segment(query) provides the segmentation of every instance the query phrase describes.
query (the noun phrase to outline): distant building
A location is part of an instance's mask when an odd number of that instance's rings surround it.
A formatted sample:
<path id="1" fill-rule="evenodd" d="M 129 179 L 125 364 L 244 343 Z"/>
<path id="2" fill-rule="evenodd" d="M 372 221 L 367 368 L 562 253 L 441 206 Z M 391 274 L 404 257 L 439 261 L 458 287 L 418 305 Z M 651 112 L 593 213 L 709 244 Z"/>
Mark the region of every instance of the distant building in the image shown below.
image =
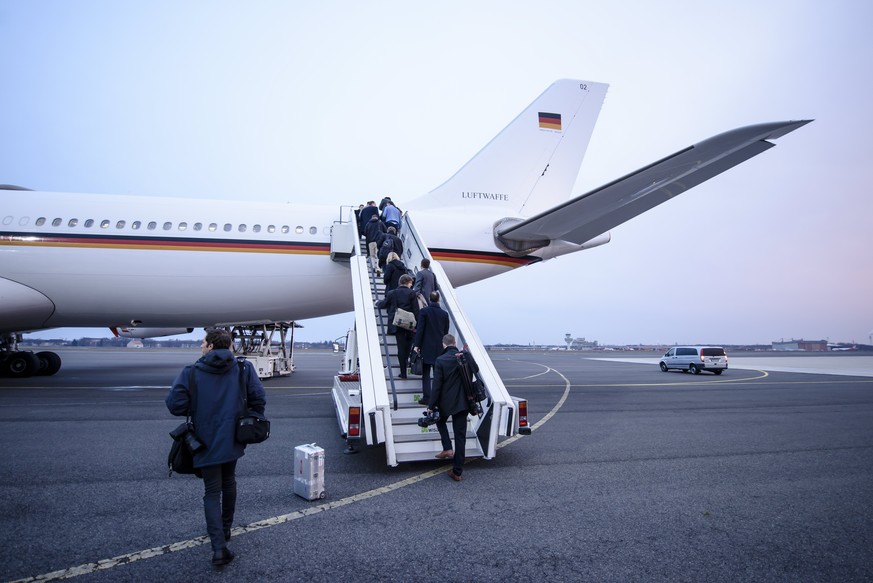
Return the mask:
<path id="1" fill-rule="evenodd" d="M 827 351 L 828 348 L 826 340 L 804 340 L 796 340 L 772 342 L 772 347 L 773 351 Z"/>

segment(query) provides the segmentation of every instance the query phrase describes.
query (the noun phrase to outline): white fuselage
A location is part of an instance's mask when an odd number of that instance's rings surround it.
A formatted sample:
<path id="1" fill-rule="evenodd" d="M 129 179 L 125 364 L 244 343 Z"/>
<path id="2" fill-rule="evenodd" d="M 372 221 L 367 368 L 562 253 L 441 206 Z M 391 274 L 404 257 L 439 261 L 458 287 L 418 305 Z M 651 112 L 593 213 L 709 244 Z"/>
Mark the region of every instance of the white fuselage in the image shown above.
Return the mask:
<path id="1" fill-rule="evenodd" d="M 337 221 L 348 220 L 350 208 L 271 203 L 13 191 L 1 193 L 8 200 L 0 217 L 0 295 L 6 305 L 0 315 L 0 332 L 59 327 L 142 325 L 150 327 L 189 326 L 298 320 L 345 312 L 353 310 L 349 264 L 330 259 L 331 228 Z M 456 209 L 420 211 L 420 216 L 409 212 L 417 230 L 456 286 L 470 283 L 537 260 L 508 258 L 494 246 L 491 219 L 483 212 L 460 212 Z"/>

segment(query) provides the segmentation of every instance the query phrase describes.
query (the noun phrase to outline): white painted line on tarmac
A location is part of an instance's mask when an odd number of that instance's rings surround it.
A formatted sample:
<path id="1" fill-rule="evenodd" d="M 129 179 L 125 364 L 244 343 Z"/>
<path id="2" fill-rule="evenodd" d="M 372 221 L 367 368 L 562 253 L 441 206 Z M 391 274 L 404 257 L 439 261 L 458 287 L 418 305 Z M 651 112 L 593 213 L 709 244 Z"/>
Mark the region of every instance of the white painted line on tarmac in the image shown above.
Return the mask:
<path id="1" fill-rule="evenodd" d="M 208 535 L 122 555 L 115 557 L 13 581 L 9 583 L 25 583 L 63 580 L 104 570 L 138 561 L 192 548 L 210 543 Z M 236 536 L 289 522 L 295 520 L 389 493 L 444 473 L 452 466 L 444 465 L 438 468 L 377 488 L 332 502 L 327 503 L 259 521 L 232 530 L 232 535 Z M 530 428 L 532 432 L 540 427 L 553 417 L 568 399 L 571 385 L 568 379 L 556 370 L 546 367 L 548 372 L 554 372 L 565 381 L 565 389 L 560 399 L 548 414 Z M 516 441 L 524 436 L 518 434 L 497 444 L 498 449 Z"/>

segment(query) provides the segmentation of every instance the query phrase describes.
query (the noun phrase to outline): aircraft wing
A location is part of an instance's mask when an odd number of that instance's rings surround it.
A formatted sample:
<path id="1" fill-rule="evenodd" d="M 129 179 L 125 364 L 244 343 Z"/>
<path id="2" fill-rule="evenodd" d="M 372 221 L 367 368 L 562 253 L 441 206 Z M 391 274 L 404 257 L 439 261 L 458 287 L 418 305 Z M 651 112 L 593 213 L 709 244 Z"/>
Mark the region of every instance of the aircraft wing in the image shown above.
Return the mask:
<path id="1" fill-rule="evenodd" d="M 774 146 L 768 139 L 776 139 L 808 123 L 813 120 L 774 122 L 743 127 L 720 134 L 689 147 L 626 176 L 528 219 L 498 228 L 496 234 L 499 238 L 512 241 L 561 240 L 582 244 L 640 214 Z"/>

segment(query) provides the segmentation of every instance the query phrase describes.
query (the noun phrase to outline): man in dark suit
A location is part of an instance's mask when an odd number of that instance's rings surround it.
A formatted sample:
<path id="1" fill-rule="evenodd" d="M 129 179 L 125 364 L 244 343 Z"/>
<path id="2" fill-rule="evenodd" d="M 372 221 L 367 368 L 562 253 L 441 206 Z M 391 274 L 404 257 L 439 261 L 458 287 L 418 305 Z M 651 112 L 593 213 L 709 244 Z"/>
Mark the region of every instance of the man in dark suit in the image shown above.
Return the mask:
<path id="1" fill-rule="evenodd" d="M 444 353 L 436 359 L 434 369 L 434 379 L 429 410 L 438 409 L 440 414 L 440 420 L 436 423 L 441 439 L 443 450 L 434 457 L 440 459 L 453 458 L 453 467 L 447 474 L 455 481 L 461 481 L 465 456 L 467 420 L 469 407 L 461 377 L 460 366 L 455 357 L 458 352 L 454 335 L 446 334 L 442 341 Z M 446 424 L 448 416 L 451 416 L 455 441 L 453 450 Z M 471 361 L 473 372 L 478 372 L 478 367 Z"/>
<path id="2" fill-rule="evenodd" d="M 413 350 L 421 355 L 422 361 L 422 396 L 419 402 L 422 405 L 427 405 L 431 402 L 430 398 L 431 388 L 431 370 L 437 358 L 443 349 L 442 344 L 443 337 L 449 332 L 449 318 L 447 312 L 440 307 L 440 295 L 438 291 L 432 291 L 429 298 L 430 304 L 420 311 L 413 343 Z"/>

